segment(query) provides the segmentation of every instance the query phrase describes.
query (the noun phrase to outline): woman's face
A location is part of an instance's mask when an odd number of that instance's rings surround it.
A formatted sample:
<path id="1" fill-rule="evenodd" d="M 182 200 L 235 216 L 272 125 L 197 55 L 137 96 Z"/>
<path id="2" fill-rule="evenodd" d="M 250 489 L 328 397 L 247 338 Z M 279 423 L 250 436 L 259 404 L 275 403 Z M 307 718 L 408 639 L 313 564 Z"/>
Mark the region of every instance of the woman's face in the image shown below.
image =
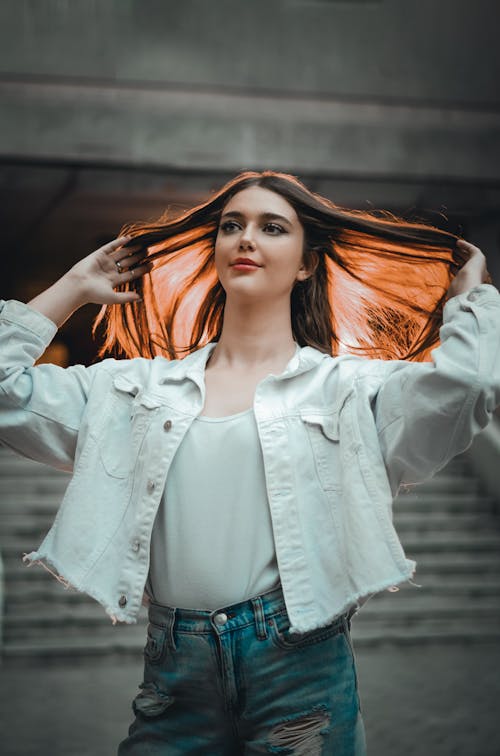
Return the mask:
<path id="1" fill-rule="evenodd" d="M 234 295 L 246 298 L 267 298 L 288 297 L 295 282 L 307 278 L 308 274 L 303 264 L 304 230 L 294 209 L 281 195 L 264 188 L 255 186 L 243 190 L 230 199 L 223 209 L 215 245 L 215 264 L 219 279 L 228 297 Z"/>

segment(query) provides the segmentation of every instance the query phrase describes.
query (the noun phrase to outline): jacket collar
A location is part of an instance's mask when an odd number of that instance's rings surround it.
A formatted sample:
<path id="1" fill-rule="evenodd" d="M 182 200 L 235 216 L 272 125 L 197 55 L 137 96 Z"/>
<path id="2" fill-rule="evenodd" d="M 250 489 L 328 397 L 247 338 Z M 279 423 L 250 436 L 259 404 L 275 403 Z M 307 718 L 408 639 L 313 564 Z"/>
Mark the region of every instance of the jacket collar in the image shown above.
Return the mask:
<path id="1" fill-rule="evenodd" d="M 196 379 L 202 379 L 208 359 L 216 345 L 216 342 L 211 342 L 181 359 L 167 364 L 167 369 L 165 374 L 159 381 L 160 384 L 172 381 L 181 381 L 188 377 L 198 383 L 200 381 Z"/>
<path id="2" fill-rule="evenodd" d="M 210 355 L 218 342 L 212 342 L 181 359 L 170 364 L 165 376 L 160 379 L 159 384 L 171 381 L 181 381 L 187 378 L 191 379 L 199 385 L 203 383 L 205 367 Z M 311 347 L 301 347 L 297 345 L 295 353 L 289 361 L 281 375 L 275 377 L 280 380 L 292 377 L 308 371 L 329 356 Z"/>

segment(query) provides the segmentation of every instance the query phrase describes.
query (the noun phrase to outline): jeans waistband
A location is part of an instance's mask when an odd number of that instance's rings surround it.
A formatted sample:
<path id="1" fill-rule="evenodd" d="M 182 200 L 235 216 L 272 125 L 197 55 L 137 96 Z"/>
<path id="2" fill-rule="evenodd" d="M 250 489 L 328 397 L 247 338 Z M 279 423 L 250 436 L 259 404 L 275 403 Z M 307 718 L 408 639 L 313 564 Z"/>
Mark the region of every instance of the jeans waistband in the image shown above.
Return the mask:
<path id="1" fill-rule="evenodd" d="M 149 621 L 156 625 L 181 632 L 202 633 L 208 633 L 215 629 L 219 632 L 227 630 L 232 630 L 256 622 L 258 634 L 266 638 L 265 619 L 287 611 L 281 586 L 279 585 L 258 596 L 233 604 L 213 610 L 205 610 L 178 608 L 162 605 L 152 600 L 149 604 L 148 611 Z"/>
<path id="2" fill-rule="evenodd" d="M 178 608 L 163 605 L 151 600 L 149 604 L 148 613 L 149 620 L 152 624 L 164 628 L 167 632 L 168 643 L 175 650 L 174 631 L 195 634 L 208 634 L 215 631 L 218 635 L 254 624 L 256 629 L 256 634 L 259 639 L 266 639 L 268 635 L 267 621 L 276 615 L 286 613 L 286 606 L 281 585 L 275 587 L 259 596 L 213 610 L 205 610 Z M 346 624 L 350 627 L 350 612 L 338 617 L 335 622 Z"/>

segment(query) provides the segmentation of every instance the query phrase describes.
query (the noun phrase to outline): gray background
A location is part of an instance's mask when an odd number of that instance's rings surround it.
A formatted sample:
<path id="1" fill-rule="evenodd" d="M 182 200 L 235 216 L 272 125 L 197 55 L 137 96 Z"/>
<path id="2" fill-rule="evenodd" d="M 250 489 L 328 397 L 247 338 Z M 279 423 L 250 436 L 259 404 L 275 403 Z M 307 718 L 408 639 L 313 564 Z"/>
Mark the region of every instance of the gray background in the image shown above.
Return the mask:
<path id="1" fill-rule="evenodd" d="M 490 0 L 132 0 L 0 0 L 0 206 L 2 237 L 2 298 L 28 299 L 100 244 L 116 236 L 123 222 L 157 217 L 168 206 L 190 206 L 240 170 L 270 168 L 291 172 L 340 205 L 417 213 L 483 247 L 495 283 L 500 284 L 500 103 L 499 2 Z M 499 644 L 487 642 L 469 646 L 451 643 L 360 649 L 359 674 L 372 755 L 492 756 L 500 750 L 497 723 Z M 38 661 L 0 669 L 3 722 L 0 749 L 7 754 L 109 754 L 130 720 L 129 707 L 140 673 L 140 660 L 112 659 L 67 664 Z M 91 362 L 97 351 L 88 334 L 96 307 L 86 306 L 65 325 L 59 337 L 69 349 L 70 361 Z"/>

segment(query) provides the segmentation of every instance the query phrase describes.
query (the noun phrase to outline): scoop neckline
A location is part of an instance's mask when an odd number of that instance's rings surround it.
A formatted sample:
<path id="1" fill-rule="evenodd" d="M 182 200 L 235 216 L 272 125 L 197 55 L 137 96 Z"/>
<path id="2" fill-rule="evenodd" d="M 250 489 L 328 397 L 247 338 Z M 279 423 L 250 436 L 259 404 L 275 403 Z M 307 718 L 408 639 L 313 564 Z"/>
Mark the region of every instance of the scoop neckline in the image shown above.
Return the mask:
<path id="1" fill-rule="evenodd" d="M 234 414 L 222 416 L 216 416 L 214 417 L 202 415 L 197 416 L 195 419 L 204 422 L 222 422 L 235 419 L 240 418 L 253 412 L 253 407 L 248 408 L 248 409 Z"/>

